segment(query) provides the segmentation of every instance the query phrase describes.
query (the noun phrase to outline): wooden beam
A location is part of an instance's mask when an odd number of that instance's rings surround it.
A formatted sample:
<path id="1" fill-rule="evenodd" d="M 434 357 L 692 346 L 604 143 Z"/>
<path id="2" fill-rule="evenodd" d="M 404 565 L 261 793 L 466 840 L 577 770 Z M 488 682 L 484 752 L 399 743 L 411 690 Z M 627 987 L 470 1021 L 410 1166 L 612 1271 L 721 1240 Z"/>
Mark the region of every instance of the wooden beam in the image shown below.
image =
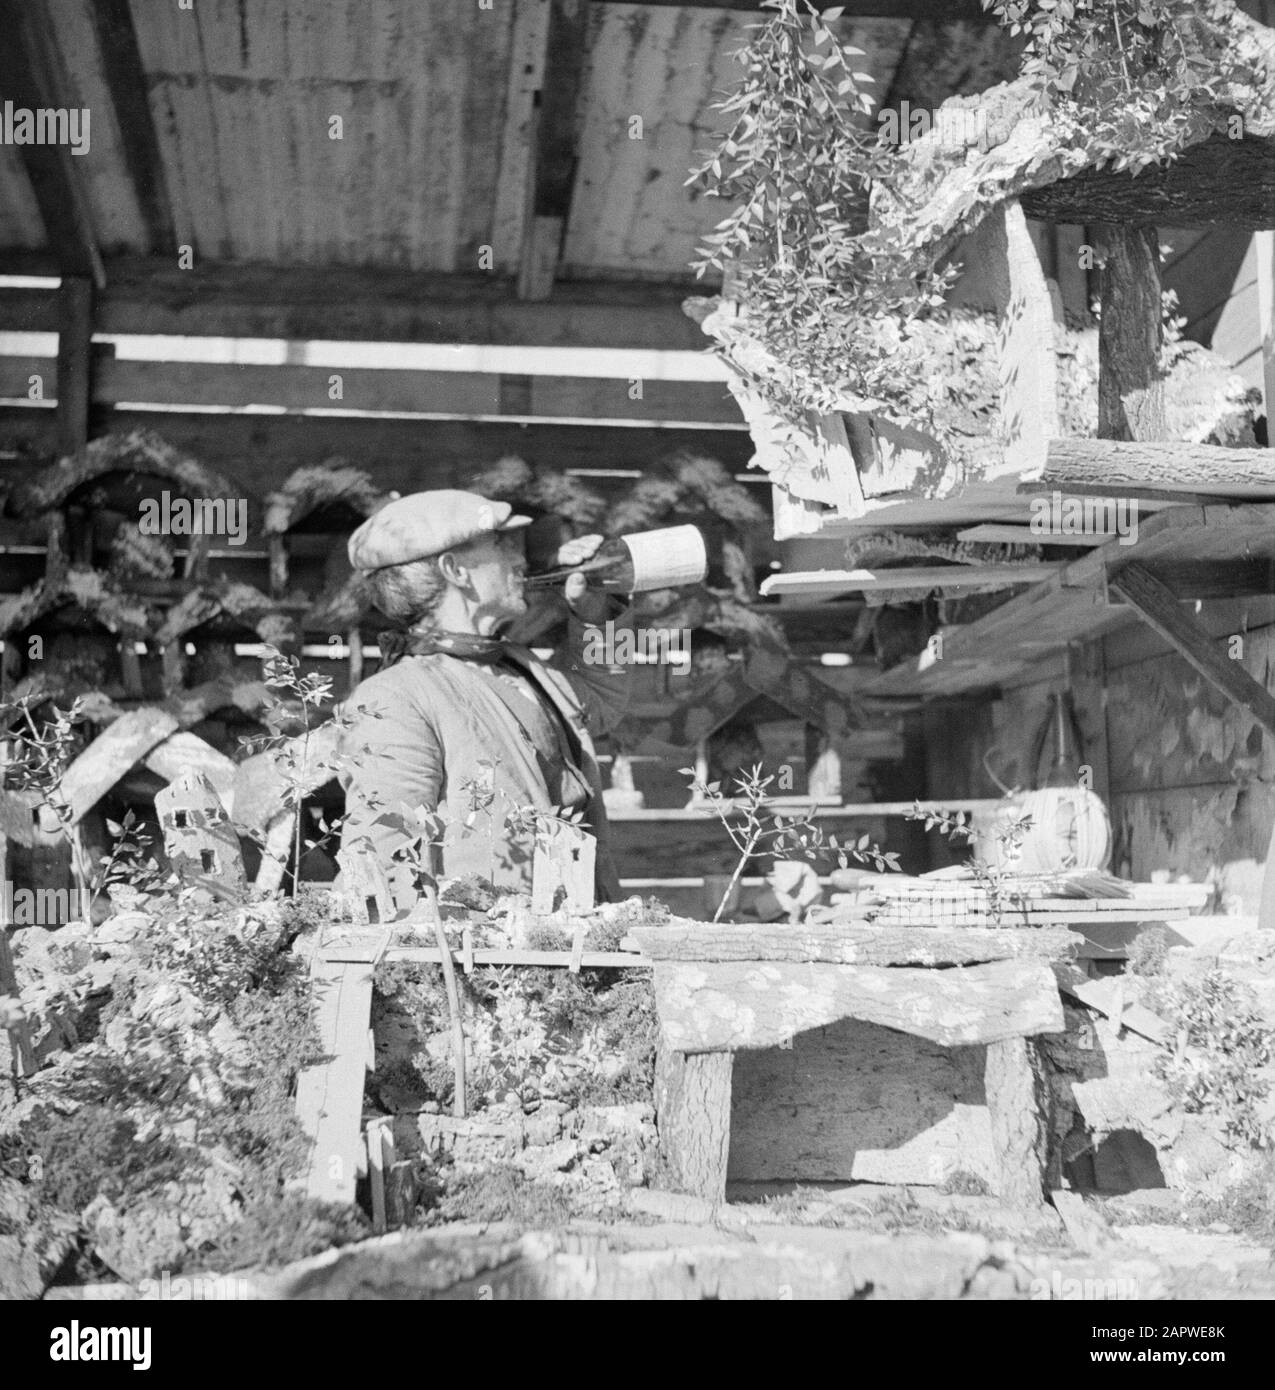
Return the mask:
<path id="1" fill-rule="evenodd" d="M 1007 563 L 1001 564 L 935 566 L 875 570 L 827 571 L 773 575 L 763 581 L 760 592 L 764 598 L 790 594 L 806 596 L 830 596 L 843 593 L 920 589 L 958 589 L 974 585 L 1004 587 L 1034 583 L 1053 575 L 1063 566 L 1059 563 Z"/>
<path id="2" fill-rule="evenodd" d="M 988 523 L 961 530 L 957 534 L 957 540 L 987 544 L 1030 545 L 1058 545 L 1091 548 L 1117 538 L 1117 532 L 1101 532 L 1083 535 L 1046 534 L 1035 532 L 1027 525 Z"/>
<path id="3" fill-rule="evenodd" d="M 525 228 L 518 275 L 518 298 L 535 301 L 548 299 L 555 281 L 567 225 L 577 165 L 576 120 L 586 52 L 588 0 L 550 0 L 543 82 L 533 101 L 533 140 L 529 172 L 532 182 L 531 215 Z"/>
<path id="4" fill-rule="evenodd" d="M 1074 936 L 1065 925 L 1040 927 L 1028 932 L 1020 929 L 966 928 L 960 930 L 881 927 L 860 924 L 812 925 L 752 925 L 724 923 L 714 925 L 680 924 L 634 929 L 633 936 L 649 961 L 783 961 L 875 966 L 964 966 L 1025 957 L 1066 960 L 1074 951 Z"/>
<path id="5" fill-rule="evenodd" d="M 1275 139 L 1269 137 L 1232 140 L 1225 135 L 1216 135 L 1181 152 L 1170 164 L 1147 168 L 1138 173 L 1087 170 L 1075 176 L 1023 194 L 1021 200 L 1029 218 L 1079 225 L 1109 224 L 1176 227 L 1225 225 L 1255 231 L 1275 227 Z"/>
<path id="6" fill-rule="evenodd" d="M 1258 297 L 1258 311 L 1263 371 L 1263 391 L 1267 441 L 1268 445 L 1275 444 L 1275 352 L 1275 231 L 1260 231 L 1253 239 Z"/>
<path id="7" fill-rule="evenodd" d="M 19 147 L 56 263 L 62 273 L 89 278 L 98 288 L 104 284 L 104 272 L 87 195 L 78 166 L 80 160 L 68 144 L 27 144 Z M 0 90 L 16 109 L 79 109 L 69 99 L 70 89 L 53 35 L 53 26 L 44 0 L 0 0 L 0 31 L 6 36 L 0 47 Z"/>
<path id="8" fill-rule="evenodd" d="M 580 425 L 263 414 L 156 412 L 98 409 L 91 418 L 93 435 L 152 429 L 183 453 L 203 460 L 209 468 L 234 476 L 248 457 L 253 460 L 253 490 L 261 495 L 280 487 L 294 468 L 342 455 L 356 462 L 375 461 L 377 484 L 406 493 L 428 487 L 466 487 L 473 474 L 512 453 L 534 466 L 571 469 L 605 468 L 647 473 L 681 449 L 708 454 L 733 471 L 743 471 L 753 450 L 747 430 Z M 14 485 L 30 480 L 32 461 L 57 456 L 55 410 L 14 407 L 0 410 L 0 479 Z M 605 498 L 631 486 L 630 477 L 587 479 Z M 764 506 L 768 489 L 758 489 Z"/>
<path id="9" fill-rule="evenodd" d="M 92 386 L 93 283 L 88 278 L 70 276 L 63 279 L 59 291 L 58 356 L 56 366 L 56 388 L 59 454 L 63 457 L 78 455 L 88 442 L 88 420 Z"/>
<path id="10" fill-rule="evenodd" d="M 1240 663 L 1223 655 L 1204 629 L 1183 611 L 1171 591 L 1140 564 L 1132 561 L 1108 579 L 1108 589 L 1131 606 L 1143 620 L 1156 631 L 1200 674 L 1234 703 L 1247 712 L 1268 732 L 1275 733 L 1275 698 L 1245 670 Z"/>
<path id="11" fill-rule="evenodd" d="M 148 98 L 148 86 L 129 0 L 95 0 L 90 11 L 121 139 L 120 144 L 147 231 L 152 254 L 169 257 L 176 255 L 177 240 L 165 171 Z"/>
<path id="12" fill-rule="evenodd" d="M 154 361 L 103 359 L 94 375 L 92 401 L 103 406 L 126 402 L 138 405 L 205 407 L 275 406 L 290 410 L 331 409 L 447 415 L 464 418 L 534 417 L 585 421 L 620 420 L 674 424 L 709 424 L 746 431 L 746 425 L 724 383 L 653 380 L 644 382 L 641 397 L 633 399 L 628 378 L 521 376 L 495 373 Z M 38 373 L 51 381 L 54 364 L 44 358 L 0 358 L 0 397 L 23 398 L 29 375 Z M 340 397 L 332 397 L 334 376 L 340 379 Z"/>
<path id="13" fill-rule="evenodd" d="M 543 84 L 551 0 L 513 0 L 513 22 L 509 73 L 491 239 L 495 268 L 502 276 L 519 265 L 524 240 L 533 212 L 532 196 L 534 189 L 532 165 L 537 127 L 536 96 Z"/>
<path id="14" fill-rule="evenodd" d="M 918 20 L 959 21 L 988 25 L 996 23 L 995 17 L 979 5 L 976 0 L 811 0 L 814 9 L 822 11 L 839 6 L 846 18 L 884 18 Z M 771 17 L 760 9 L 760 0 L 595 0 L 595 3 L 633 3 L 644 6 L 719 10 L 760 11 L 762 19 Z"/>
<path id="15" fill-rule="evenodd" d="M 106 262 L 107 289 L 99 296 L 97 332 L 115 334 L 151 334 L 498 345 L 661 349 L 702 352 L 706 341 L 698 326 L 681 312 L 683 298 L 696 291 L 690 283 L 557 282 L 548 301 L 520 302 L 512 277 L 490 274 L 442 274 L 346 267 L 309 267 L 201 262 L 195 270 L 180 271 L 173 261 L 123 257 Z M 56 291 L 38 289 L 0 290 L 0 329 L 52 332 L 56 326 Z M 57 275 L 60 267 L 49 255 L 0 254 L 0 274 Z"/>
<path id="16" fill-rule="evenodd" d="M 853 1018 L 901 1031 L 949 1047 L 989 1043 L 1013 1037 L 1063 1031 L 1063 1015 L 1056 982 L 1048 962 L 1027 958 L 974 964 L 955 969 L 862 966 L 803 962 L 655 962 L 653 977 L 663 1045 L 680 1051 L 706 1052 L 781 1046 L 799 1033 Z"/>
<path id="17" fill-rule="evenodd" d="M 1244 498 L 1275 497 L 1275 449 L 1221 447 L 1191 443 L 1061 438 L 1050 442 L 1046 465 L 1035 490 L 1056 489 L 1073 495 L 1095 492 L 1100 487 L 1117 491 L 1124 487 L 1131 491 L 1145 487 L 1164 491 L 1181 488 L 1198 494 Z"/>
<path id="18" fill-rule="evenodd" d="M 1099 336 L 1098 433 L 1102 438 L 1124 440 L 1163 438 L 1165 432 L 1163 392 L 1160 370 L 1163 308 L 1157 231 L 1152 226 L 1105 228 L 1099 237 L 1099 259 L 1102 266 Z"/>

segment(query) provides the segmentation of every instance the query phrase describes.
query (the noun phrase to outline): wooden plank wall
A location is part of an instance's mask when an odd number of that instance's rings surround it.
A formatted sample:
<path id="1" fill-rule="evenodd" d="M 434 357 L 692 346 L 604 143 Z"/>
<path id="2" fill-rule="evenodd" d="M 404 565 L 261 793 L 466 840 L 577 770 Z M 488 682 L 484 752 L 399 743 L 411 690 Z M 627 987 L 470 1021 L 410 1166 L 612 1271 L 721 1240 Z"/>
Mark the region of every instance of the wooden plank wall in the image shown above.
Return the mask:
<path id="1" fill-rule="evenodd" d="M 1095 784 L 1107 799 L 1113 818 L 1115 871 L 1144 881 L 1156 870 L 1217 883 L 1218 907 L 1247 914 L 1256 913 L 1266 852 L 1275 818 L 1275 747 L 1253 720 L 1231 705 L 1149 630 L 1131 625 L 1098 642 L 1072 650 L 1073 694 L 1089 757 L 1095 757 Z M 984 752 L 1006 782 L 1028 779 L 1032 749 L 1053 692 L 1064 684 L 1062 661 L 1059 657 L 1042 664 L 1031 681 L 1002 692 L 1000 699 L 931 706 L 925 713 L 929 797 L 996 795 L 981 763 Z M 1228 652 L 1231 637 L 1243 638 L 1238 659 L 1254 677 L 1270 686 L 1275 659 L 1275 597 L 1205 602 L 1197 618 Z M 1092 752 L 1106 739 L 1105 770 Z"/>

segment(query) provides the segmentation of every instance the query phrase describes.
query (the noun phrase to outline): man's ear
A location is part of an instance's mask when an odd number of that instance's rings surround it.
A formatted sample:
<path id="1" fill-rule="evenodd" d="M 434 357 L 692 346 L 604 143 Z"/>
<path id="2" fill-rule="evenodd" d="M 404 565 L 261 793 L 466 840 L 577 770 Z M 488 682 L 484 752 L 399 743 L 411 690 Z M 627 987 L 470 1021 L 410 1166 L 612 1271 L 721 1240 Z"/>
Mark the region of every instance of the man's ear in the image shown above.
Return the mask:
<path id="1" fill-rule="evenodd" d="M 470 569 L 454 551 L 445 551 L 437 557 L 437 566 L 440 574 L 448 583 L 458 587 L 466 587 L 470 581 Z"/>

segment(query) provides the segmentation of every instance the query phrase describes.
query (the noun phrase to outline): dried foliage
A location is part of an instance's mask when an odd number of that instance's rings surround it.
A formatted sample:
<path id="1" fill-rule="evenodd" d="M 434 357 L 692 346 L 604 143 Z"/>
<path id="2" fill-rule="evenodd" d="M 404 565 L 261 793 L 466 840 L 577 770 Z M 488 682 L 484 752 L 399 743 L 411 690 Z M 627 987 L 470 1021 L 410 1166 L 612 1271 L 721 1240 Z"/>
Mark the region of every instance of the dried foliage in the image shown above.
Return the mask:
<path id="1" fill-rule="evenodd" d="M 280 489 L 267 497 L 262 530 L 268 535 L 283 534 L 316 512 L 328 507 L 343 506 L 361 516 L 370 516 L 387 498 L 365 470 L 352 466 L 344 459 L 333 457 L 318 464 L 299 467 L 290 474 Z"/>
<path id="2" fill-rule="evenodd" d="M 696 268 L 727 271 L 737 317 L 710 328 L 728 365 L 780 416 L 800 432 L 805 411 L 856 407 L 924 428 L 963 464 L 973 462 L 961 441 L 989 436 L 997 389 L 991 380 L 971 391 L 969 379 L 993 361 L 982 327 L 942 312 L 943 294 L 954 275 L 939 258 L 999 200 L 1103 162 L 1137 171 L 1238 120 L 1266 135 L 1275 119 L 1270 70 L 1274 45 L 1227 0 L 1109 0 L 983 0 L 1027 43 L 1022 73 L 1015 82 L 976 96 L 951 99 L 985 124 L 977 153 L 933 137 L 894 145 L 874 139 L 857 114 L 869 108 L 854 50 L 840 43 L 828 23 L 839 11 L 815 15 L 805 0 L 767 0 L 776 15 L 750 31 L 740 84 L 719 106 L 735 120 L 718 149 L 694 175 L 710 194 L 738 202 L 707 241 Z M 1030 116 L 1037 137 L 1015 150 L 1014 135 Z M 995 164 L 983 177 L 967 158 L 982 153 Z"/>
<path id="3" fill-rule="evenodd" d="M 479 473 L 469 480 L 467 489 L 489 498 L 523 505 L 562 516 L 581 532 L 591 531 L 598 526 L 607 510 L 606 501 L 584 483 L 558 470 L 534 467 L 513 455 L 504 457 L 488 469 Z"/>
<path id="4" fill-rule="evenodd" d="M 1275 1058 L 1275 1031 L 1265 1024 L 1253 990 L 1216 967 L 1197 980 L 1162 985 L 1154 991 L 1155 1008 L 1169 1021 L 1174 1037 L 1156 1063 L 1155 1073 L 1166 1085 L 1173 1099 L 1189 1113 L 1213 1113 L 1220 1117 L 1227 1133 L 1254 1146 L 1267 1147 L 1274 1139 L 1259 1110 L 1271 1087 L 1264 1073 Z"/>

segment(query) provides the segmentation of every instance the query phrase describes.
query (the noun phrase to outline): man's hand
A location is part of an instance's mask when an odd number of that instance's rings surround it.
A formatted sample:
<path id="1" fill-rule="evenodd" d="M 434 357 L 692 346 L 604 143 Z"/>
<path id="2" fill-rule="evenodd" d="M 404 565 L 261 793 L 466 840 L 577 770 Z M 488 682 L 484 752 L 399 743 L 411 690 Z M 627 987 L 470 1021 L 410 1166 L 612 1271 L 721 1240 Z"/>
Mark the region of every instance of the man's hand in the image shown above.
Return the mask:
<path id="1" fill-rule="evenodd" d="M 609 604 L 605 594 L 588 589 L 587 577 L 582 574 L 572 574 L 565 580 L 563 594 L 568 604 L 582 621 L 602 625 L 609 610 Z M 555 564 L 560 567 L 582 564 L 593 556 L 605 540 L 600 534 L 590 534 L 567 541 L 559 548 Z"/>

